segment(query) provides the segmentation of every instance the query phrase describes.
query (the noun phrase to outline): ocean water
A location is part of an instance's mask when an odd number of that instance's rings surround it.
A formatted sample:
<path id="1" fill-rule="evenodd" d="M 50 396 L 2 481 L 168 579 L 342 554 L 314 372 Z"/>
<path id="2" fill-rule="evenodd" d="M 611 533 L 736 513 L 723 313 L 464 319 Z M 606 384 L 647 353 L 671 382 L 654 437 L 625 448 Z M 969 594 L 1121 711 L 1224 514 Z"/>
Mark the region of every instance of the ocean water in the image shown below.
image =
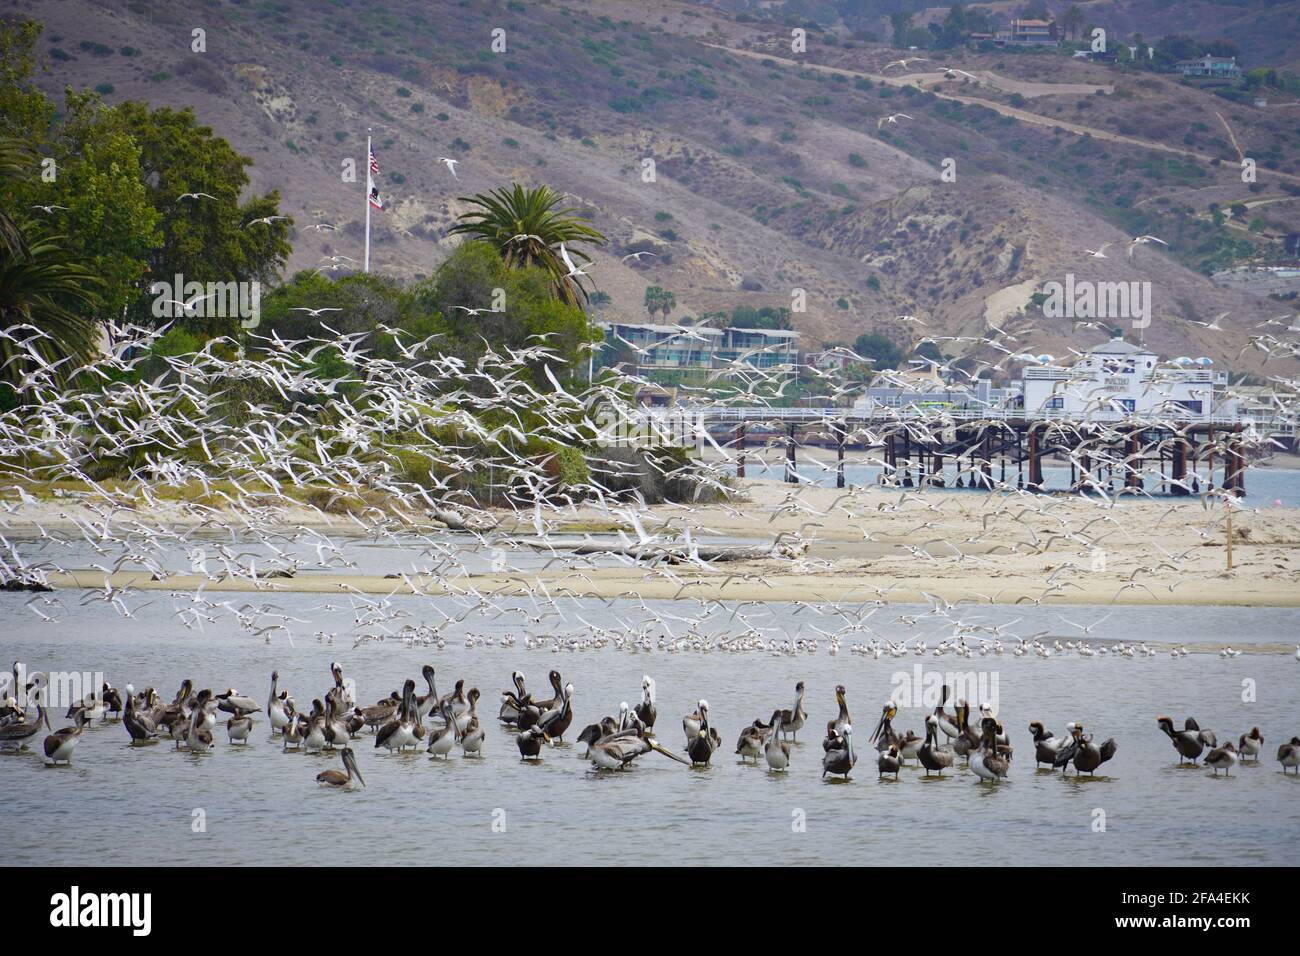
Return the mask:
<path id="1" fill-rule="evenodd" d="M 46 624 L 25 607 L 30 595 L 0 594 L 0 659 L 38 670 L 102 673 L 115 686 L 155 687 L 169 700 L 184 677 L 220 692 L 232 687 L 264 702 L 273 668 L 304 710 L 331 685 L 329 662 L 339 661 L 363 704 L 382 698 L 432 663 L 442 693 L 460 677 L 483 692 L 479 710 L 489 733 L 482 759 L 381 752 L 367 732 L 352 743 L 368 786 L 355 792 L 326 791 L 313 778 L 339 757 L 282 752 L 263 717 L 246 746 L 230 746 L 219 723 L 213 753 L 191 756 L 168 741 L 133 748 L 121 723 L 97 724 L 82 737 L 70 767 L 44 767 L 39 749 L 0 755 L 7 794 L 0 835 L 10 865 L 112 861 L 116 864 L 205 864 L 374 865 L 435 860 L 443 864 L 935 864 L 1134 865 L 1290 864 L 1300 826 L 1300 778 L 1282 774 L 1274 756 L 1278 742 L 1300 734 L 1294 699 L 1300 665 L 1292 653 L 1147 659 L 1011 656 L 873 658 L 849 652 L 850 637 L 833 657 L 823 637 L 816 653 L 719 652 L 638 651 L 525 649 L 522 637 L 587 633 L 578 617 L 605 628 L 648 619 L 696 613 L 686 602 L 561 601 L 565 616 L 530 623 L 537 610 L 526 600 L 503 600 L 446 628 L 444 648 L 386 640 L 353 646 L 367 610 L 347 595 L 227 594 L 231 607 L 201 633 L 181 627 L 173 612 L 190 597 L 153 591 L 130 598 L 133 618 L 63 591 L 58 623 Z M 909 766 L 898 781 L 878 778 L 869 735 L 889 694 L 947 678 L 990 700 L 1016 748 L 1009 780 L 981 785 L 960 761 L 941 781 Z M 1089 625 L 1097 642 L 1293 644 L 1300 639 L 1300 615 L 1288 609 L 962 607 L 961 620 L 1072 641 Z M 657 680 L 660 742 L 677 751 L 685 744 L 680 720 L 704 697 L 725 744 L 707 769 L 689 769 L 654 753 L 623 773 L 596 772 L 573 742 L 582 726 L 637 700 L 643 673 Z M 500 691 L 518 668 L 543 698 L 552 667 L 575 686 L 573 727 L 538 763 L 522 763 L 512 736 L 495 721 Z M 1156 725 L 1157 715 L 1194 716 L 1224 741 L 1260 726 L 1266 740 L 1264 759 L 1215 778 L 1208 768 L 1183 765 Z M 1099 740 L 1116 737 L 1119 752 L 1094 780 L 1034 769 L 1028 722 L 1037 719 L 1061 734 L 1067 721 L 1081 722 Z M 741 727 L 793 702 L 795 682 L 806 681 L 808 720 L 785 775 L 743 763 L 732 752 Z M 834 685 L 846 685 L 860 760 L 848 782 L 821 777 L 821 728 L 835 715 Z M 897 641 L 923 637 L 933 646 L 949 628 L 925 608 L 890 606 L 869 618 L 875 637 Z M 742 610 L 774 634 L 818 639 L 833 609 L 774 605 Z M 241 628 L 233 612 L 247 602 L 271 604 L 300 621 L 268 641 Z M 434 605 L 457 617 L 466 607 L 445 599 L 393 596 L 390 625 L 441 622 Z M 895 720 L 896 729 L 921 731 L 926 706 L 909 706 Z M 519 638 L 516 646 L 464 646 L 468 634 Z"/>

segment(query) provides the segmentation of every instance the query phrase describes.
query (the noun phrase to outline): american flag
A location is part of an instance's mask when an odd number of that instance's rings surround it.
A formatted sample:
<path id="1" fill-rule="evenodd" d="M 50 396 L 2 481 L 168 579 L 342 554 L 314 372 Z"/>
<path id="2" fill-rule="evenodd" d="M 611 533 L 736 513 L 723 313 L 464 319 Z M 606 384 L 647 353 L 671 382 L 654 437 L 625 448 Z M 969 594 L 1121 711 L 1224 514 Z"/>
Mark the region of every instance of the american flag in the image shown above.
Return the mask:
<path id="1" fill-rule="evenodd" d="M 368 150 L 369 152 L 368 188 L 368 197 L 369 205 L 375 209 L 384 210 L 383 201 L 380 195 L 378 188 L 374 183 L 373 176 L 379 173 L 378 163 L 373 150 L 373 146 L 369 146 Z"/>

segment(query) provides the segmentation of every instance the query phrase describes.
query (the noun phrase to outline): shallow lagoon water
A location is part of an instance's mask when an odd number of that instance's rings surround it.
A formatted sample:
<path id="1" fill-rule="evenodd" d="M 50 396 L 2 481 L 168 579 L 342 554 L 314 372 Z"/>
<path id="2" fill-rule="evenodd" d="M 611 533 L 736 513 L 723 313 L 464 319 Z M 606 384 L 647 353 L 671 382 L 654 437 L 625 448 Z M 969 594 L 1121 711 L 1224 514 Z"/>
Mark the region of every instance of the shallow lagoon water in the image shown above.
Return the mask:
<path id="1" fill-rule="evenodd" d="M 354 618 L 346 595 L 235 595 L 274 603 L 311 624 L 294 624 L 294 648 L 280 635 L 269 645 L 224 616 L 201 635 L 176 625 L 166 593 L 152 592 L 157 601 L 124 620 L 97 601 L 83 608 L 67 593 L 61 623 L 45 625 L 23 607 L 30 596 L 0 593 L 0 655 L 35 669 L 102 672 L 114 685 L 156 686 L 168 700 L 184 676 L 220 692 L 231 686 L 263 701 L 273 668 L 302 708 L 330 686 L 328 662 L 341 661 L 363 703 L 380 698 L 431 662 L 443 693 L 460 677 L 483 691 L 480 710 L 489 731 L 484 759 L 377 752 L 368 733 L 353 743 L 368 787 L 352 793 L 327 792 L 313 780 L 319 770 L 340 765 L 336 755 L 283 754 L 263 718 L 245 747 L 230 747 L 219 723 L 214 753 L 192 757 L 169 742 L 132 748 L 120 722 L 97 726 L 81 739 L 71 767 L 46 768 L 36 752 L 0 755 L 8 795 L 0 833 L 10 863 L 112 863 L 442 864 L 795 863 L 902 865 L 1013 863 L 1037 865 L 1290 864 L 1300 823 L 1300 779 L 1282 774 L 1273 756 L 1280 741 L 1300 734 L 1296 704 L 1300 665 L 1290 653 L 1143 659 L 1014 656 L 872 658 L 822 647 L 814 654 L 576 651 L 464 646 L 464 633 L 523 636 L 519 615 L 467 620 L 441 650 L 386 641 L 353 648 Z M 521 763 L 511 735 L 494 722 L 499 694 L 517 667 L 544 697 L 550 667 L 575 685 L 573 739 L 582 726 L 637 699 L 642 673 L 658 681 L 659 740 L 675 750 L 684 745 L 679 719 L 705 697 L 725 743 L 708 770 L 688 769 L 652 753 L 621 774 L 595 773 L 573 743 L 544 750 L 540 764 Z M 878 779 L 868 738 L 890 689 L 915 675 L 932 671 L 983 674 L 1017 751 L 1008 781 L 989 787 L 960 767 L 940 781 L 908 767 L 899 782 Z M 1119 608 L 1097 627 L 1093 639 L 1186 643 L 1295 643 L 1300 615 L 1287 609 Z M 1226 741 L 1258 724 L 1266 738 L 1264 760 L 1215 779 L 1209 769 L 1184 767 L 1154 721 L 1160 713 L 1195 717 Z M 809 720 L 787 775 L 740 763 L 731 751 L 742 725 L 791 704 L 797 680 L 807 682 Z M 1082 721 L 1098 740 L 1116 736 L 1119 752 L 1095 780 L 1033 770 L 1028 722 L 1035 718 L 1061 734 L 1067 720 Z M 820 728 L 835 714 L 834 684 L 846 684 L 860 758 L 849 783 L 820 778 Z M 1079 637 L 1058 615 L 1086 624 L 1103 617 L 1101 608 L 966 608 L 961 619 L 999 625 L 1020 618 L 1015 634 L 1049 630 L 1063 640 Z M 947 629 L 924 608 L 884 608 L 871 622 L 882 638 L 928 637 L 932 647 Z M 639 614 L 635 603 L 589 601 L 575 611 L 602 627 Z M 791 630 L 816 619 L 794 605 L 772 605 L 773 621 Z M 426 598 L 393 597 L 416 620 L 435 621 Z M 894 725 L 920 731 L 924 708 L 904 708 Z M 196 809 L 204 811 L 207 832 L 192 832 Z M 891 621 L 901 613 L 918 616 L 915 629 Z M 684 606 L 651 602 L 654 609 L 684 613 Z M 316 630 L 338 635 L 328 645 L 311 637 Z M 549 633 L 565 634 L 564 623 L 551 620 Z"/>

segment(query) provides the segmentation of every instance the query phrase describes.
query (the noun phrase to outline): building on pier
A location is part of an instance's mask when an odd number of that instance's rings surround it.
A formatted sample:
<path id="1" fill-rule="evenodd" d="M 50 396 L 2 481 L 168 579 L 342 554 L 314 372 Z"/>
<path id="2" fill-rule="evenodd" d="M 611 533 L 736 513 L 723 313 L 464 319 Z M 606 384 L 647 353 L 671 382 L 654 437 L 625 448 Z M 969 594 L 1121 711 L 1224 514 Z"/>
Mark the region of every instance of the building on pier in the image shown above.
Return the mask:
<path id="1" fill-rule="evenodd" d="M 1208 419 L 1233 418 L 1236 414 L 1236 398 L 1228 393 L 1228 374 L 1214 370 L 1210 359 L 1181 357 L 1171 362 L 1162 362 L 1156 353 L 1143 346 L 1128 342 L 1117 336 L 1091 349 L 1072 367 L 1029 364 L 1023 369 L 1021 383 L 1023 410 L 1027 418 L 1064 418 L 1073 420 L 1116 421 L 1135 415 L 1195 422 Z"/>

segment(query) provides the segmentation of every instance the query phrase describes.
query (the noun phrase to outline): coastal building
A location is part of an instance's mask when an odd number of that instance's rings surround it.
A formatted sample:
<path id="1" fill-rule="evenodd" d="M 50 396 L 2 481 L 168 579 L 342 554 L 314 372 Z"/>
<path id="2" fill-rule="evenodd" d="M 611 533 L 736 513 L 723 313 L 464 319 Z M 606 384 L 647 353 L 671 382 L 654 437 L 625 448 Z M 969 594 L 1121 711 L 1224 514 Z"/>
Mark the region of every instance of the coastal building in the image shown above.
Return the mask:
<path id="1" fill-rule="evenodd" d="M 1026 19 L 1012 19 L 1010 30 L 1010 43 L 1015 44 L 1026 44 L 1058 46 L 1060 42 L 1059 30 L 1054 20 Z"/>
<path id="2" fill-rule="evenodd" d="M 1198 421 L 1213 418 L 1229 418 L 1236 415 L 1236 399 L 1227 393 L 1228 374 L 1214 370 L 1209 358 L 1180 358 L 1163 363 L 1156 353 L 1143 346 L 1128 342 L 1117 336 L 1091 349 L 1073 367 L 1027 365 L 1022 372 L 1023 411 L 1027 417 L 1056 417 L 1074 420 L 1115 421 L 1134 415 L 1157 417 L 1183 421 Z"/>
<path id="3" fill-rule="evenodd" d="M 853 414 L 869 417 L 879 409 L 912 409 L 922 411 L 984 409 L 996 409 L 1008 407 L 1018 394 L 1015 389 L 995 388 L 988 379 L 960 380 L 946 379 L 940 376 L 933 365 L 908 370 L 888 371 L 877 375 L 854 403 Z"/>
<path id="4" fill-rule="evenodd" d="M 1234 80 L 1240 78 L 1242 72 L 1235 62 L 1235 57 L 1227 57 L 1206 55 L 1192 60 L 1177 61 L 1176 68 L 1184 77 L 1219 80 Z"/>
<path id="5" fill-rule="evenodd" d="M 605 322 L 597 324 L 605 336 L 604 361 L 630 361 L 641 372 L 717 369 L 737 362 L 758 369 L 793 369 L 798 359 L 798 333 L 791 330 L 732 328 L 721 329 L 700 325 L 665 325 L 640 323 Z M 626 358 L 615 359 L 616 354 Z"/>

